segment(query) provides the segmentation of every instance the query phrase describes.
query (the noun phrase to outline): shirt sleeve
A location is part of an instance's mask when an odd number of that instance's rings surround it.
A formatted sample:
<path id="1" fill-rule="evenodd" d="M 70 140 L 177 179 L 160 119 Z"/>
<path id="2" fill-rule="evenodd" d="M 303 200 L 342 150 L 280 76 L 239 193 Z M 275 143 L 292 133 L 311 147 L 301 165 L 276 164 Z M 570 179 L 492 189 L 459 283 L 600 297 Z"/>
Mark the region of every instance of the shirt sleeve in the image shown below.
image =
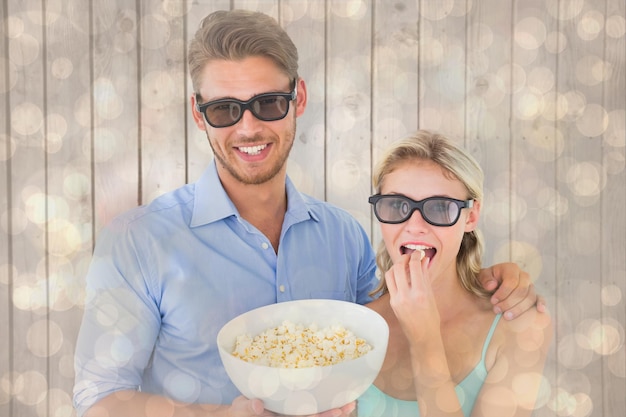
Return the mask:
<path id="1" fill-rule="evenodd" d="M 377 286 L 379 282 L 377 275 L 377 269 L 375 253 L 368 237 L 364 229 L 356 221 L 362 244 L 361 249 L 361 255 L 359 265 L 359 275 L 357 279 L 357 298 L 356 302 L 360 304 L 365 304 L 373 300 L 373 298 L 370 294 Z"/>
<path id="2" fill-rule="evenodd" d="M 98 239 L 86 280 L 86 298 L 84 315 L 77 341 L 75 356 L 74 406 L 81 417 L 90 406 L 115 391 L 139 388 L 144 370 L 149 362 L 160 327 L 160 317 L 157 298 L 148 284 L 146 266 L 150 263 L 145 258 L 147 250 L 141 257 L 135 241 L 124 220 L 117 220 L 102 231 Z"/>

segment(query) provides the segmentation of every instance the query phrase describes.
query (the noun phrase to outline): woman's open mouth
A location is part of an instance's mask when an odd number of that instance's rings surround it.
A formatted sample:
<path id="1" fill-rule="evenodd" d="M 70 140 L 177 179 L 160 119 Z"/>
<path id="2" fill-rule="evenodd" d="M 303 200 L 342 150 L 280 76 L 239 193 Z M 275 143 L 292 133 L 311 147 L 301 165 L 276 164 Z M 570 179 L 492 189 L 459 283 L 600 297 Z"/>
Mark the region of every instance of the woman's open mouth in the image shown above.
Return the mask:
<path id="1" fill-rule="evenodd" d="M 400 247 L 401 254 L 410 254 L 417 250 L 423 251 L 426 257 L 427 257 L 431 260 L 436 254 L 436 249 L 428 246 L 413 244 L 408 244 Z"/>

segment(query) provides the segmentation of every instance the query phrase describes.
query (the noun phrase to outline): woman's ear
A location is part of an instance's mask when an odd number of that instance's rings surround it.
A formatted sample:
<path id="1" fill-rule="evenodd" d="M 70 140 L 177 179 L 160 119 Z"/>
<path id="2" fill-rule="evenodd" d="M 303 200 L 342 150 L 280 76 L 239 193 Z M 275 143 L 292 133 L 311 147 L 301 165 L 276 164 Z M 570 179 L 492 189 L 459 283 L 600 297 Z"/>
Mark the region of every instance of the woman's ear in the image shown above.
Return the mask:
<path id="1" fill-rule="evenodd" d="M 469 232 L 474 230 L 477 228 L 480 215 L 481 206 L 481 202 L 478 200 L 473 200 L 473 207 L 469 208 L 468 214 L 465 221 L 465 232 Z"/>
<path id="2" fill-rule="evenodd" d="M 191 111 L 193 119 L 196 125 L 200 130 L 205 131 L 206 131 L 206 126 L 203 114 L 198 111 L 196 106 L 197 102 L 197 94 L 193 93 L 190 98 Z"/>

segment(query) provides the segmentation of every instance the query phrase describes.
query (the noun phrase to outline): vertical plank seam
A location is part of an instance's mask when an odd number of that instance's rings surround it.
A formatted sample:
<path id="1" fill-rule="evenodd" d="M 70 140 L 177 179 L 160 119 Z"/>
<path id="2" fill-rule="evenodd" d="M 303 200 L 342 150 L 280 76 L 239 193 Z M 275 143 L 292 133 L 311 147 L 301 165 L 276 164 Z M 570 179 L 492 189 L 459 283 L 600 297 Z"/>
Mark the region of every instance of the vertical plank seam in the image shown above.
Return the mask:
<path id="1" fill-rule="evenodd" d="M 560 326 L 556 325 L 554 327 L 555 360 L 554 371 L 554 379 L 555 389 L 558 390 L 559 386 L 559 368 L 560 364 L 558 359 L 559 353 L 559 333 Z M 555 158 L 554 170 L 555 198 L 558 194 L 558 176 L 559 160 L 556 156 L 558 150 L 558 146 L 555 140 L 554 146 Z M 559 263 L 555 262 L 554 276 L 555 285 L 554 302 L 558 305 L 557 301 L 558 299 Z M 559 258 L 559 232 L 554 232 L 554 252 L 555 260 Z M 560 1 L 556 11 L 557 15 L 556 24 L 557 33 L 561 33 L 561 8 Z M 555 61 L 555 74 L 560 74 L 560 54 L 556 54 Z M 559 309 L 555 307 L 555 322 L 559 323 Z M 561 51 L 561 38 L 557 36 L 557 51 Z M 555 117 L 554 123 L 555 133 L 559 125 L 559 120 Z M 554 217 L 555 225 L 558 224 L 558 213 L 555 209 Z M 555 79 L 556 94 L 559 92 L 559 87 L 558 80 Z M 555 107 L 555 112 L 558 110 Z"/>
<path id="2" fill-rule="evenodd" d="M 12 265 L 13 261 L 13 210 L 12 185 L 11 176 L 12 168 L 11 145 L 11 120 L 10 103 L 11 89 L 7 88 L 5 98 L 5 116 L 7 123 L 5 129 L 7 139 L 5 144 L 6 150 L 6 184 L 7 194 L 6 198 L 7 208 L 7 237 L 8 241 L 7 254 L 8 264 L 7 271 L 8 275 L 7 294 L 8 298 L 7 303 L 7 322 L 8 364 L 9 380 L 11 384 L 13 383 L 14 367 L 14 340 L 13 327 L 14 316 L 13 312 L 14 306 L 12 295 L 13 291 L 14 278 Z M 5 59 L 5 64 L 7 68 L 4 72 L 4 81 L 6 86 L 10 86 L 10 59 Z M 9 43 L 8 36 L 2 36 L 4 49 L 8 58 L 9 54 Z M 8 2 L 2 2 L 3 14 L 6 23 L 8 16 Z M 15 396 L 9 395 L 8 410 L 14 409 L 15 400 Z"/>
<path id="3" fill-rule="evenodd" d="M 468 130 L 469 119 L 468 110 L 467 112 L 468 103 L 470 79 L 469 70 L 469 61 L 468 57 L 470 49 L 470 44 L 471 32 L 469 24 L 470 5 L 469 0 L 465 0 L 465 45 L 464 68 L 464 81 L 465 83 L 464 88 L 465 94 L 463 106 L 463 119 L 464 121 L 463 138 L 465 149 L 471 151 L 470 144 L 470 139 L 468 138 L 469 128 Z"/>
<path id="4" fill-rule="evenodd" d="M 509 161 L 509 176 L 508 181 L 509 185 L 508 196 L 508 227 L 509 243 L 514 239 L 513 223 L 514 183 L 514 172 L 513 168 L 514 164 L 515 140 L 513 128 L 514 102 L 514 93 L 511 88 L 509 107 L 509 151 L 508 155 Z M 515 29 L 517 14 L 517 1 L 513 0 L 511 4 L 511 26 L 510 45 L 511 64 L 509 68 L 510 75 L 509 76 L 510 82 L 513 83 L 514 72 L 515 42 Z M 508 254 L 509 260 L 513 260 L 513 245 L 509 244 L 508 247 Z"/>
<path id="5" fill-rule="evenodd" d="M 44 236 L 44 273 L 46 281 L 45 290 L 46 309 L 45 313 L 46 345 L 46 378 L 50 382 L 50 372 L 51 368 L 50 357 L 50 282 L 49 278 L 50 274 L 50 239 L 49 235 L 50 209 L 49 201 L 50 197 L 49 180 L 49 170 L 48 135 L 48 125 L 44 117 L 43 126 L 44 179 L 44 211 L 45 215 Z M 46 1 L 41 0 L 41 13 L 42 23 L 41 27 L 42 45 L 42 82 L 43 92 L 42 109 L 44 115 L 48 115 L 48 86 L 47 69 L 48 47 L 46 12 Z M 45 404 L 46 413 L 50 412 L 50 395 L 46 395 Z M 48 390 L 51 388 L 48 383 Z"/>
<path id="6" fill-rule="evenodd" d="M 374 84 L 376 79 L 374 74 L 375 70 L 376 56 L 375 40 L 376 24 L 376 1 L 373 1 L 371 7 L 370 47 L 370 120 L 369 122 L 370 126 L 369 155 L 370 174 L 368 178 L 369 188 L 370 195 L 372 191 L 372 183 L 371 178 L 375 163 L 374 158 L 374 134 L 373 134 L 375 125 L 374 120 L 374 113 L 375 99 L 374 94 L 375 88 Z M 369 210 L 370 229 L 369 233 L 371 245 L 374 245 L 373 238 L 375 225 L 371 210 Z"/>
<path id="7" fill-rule="evenodd" d="M 328 63 L 329 53 L 328 55 L 329 41 L 329 28 L 330 10 L 329 1 L 325 1 L 324 6 L 324 16 L 325 14 L 324 23 L 324 84 L 323 88 L 324 94 L 324 110 L 323 114 L 324 136 L 323 161 L 324 165 L 323 185 L 324 183 L 323 197 L 324 201 L 328 201 L 328 174 L 327 170 L 328 160 L 328 127 L 327 123 L 328 101 L 328 71 L 329 67 Z"/>
<path id="8" fill-rule="evenodd" d="M 188 22 L 189 11 L 183 14 L 182 19 L 183 43 L 184 47 L 183 52 L 183 112 L 184 123 L 183 124 L 184 146 L 184 183 L 189 184 L 189 133 L 188 120 L 191 116 L 189 111 L 188 94 L 189 84 L 188 49 L 188 44 L 189 40 L 188 35 L 188 31 L 189 27 Z"/>
<path id="9" fill-rule="evenodd" d="M 95 177 L 96 173 L 95 164 L 95 98 L 94 89 L 95 67 L 95 43 L 96 41 L 94 33 L 94 19 L 93 0 L 90 0 L 88 5 L 89 27 L 90 38 L 89 43 L 90 47 L 88 52 L 89 60 L 89 84 L 91 87 L 91 93 L 89 94 L 90 110 L 90 155 L 90 172 L 91 170 L 90 182 L 91 194 L 90 192 L 91 214 L 92 221 L 91 228 L 91 253 L 95 250 L 96 234 L 96 184 Z"/>
<path id="10" fill-rule="evenodd" d="M 422 22 L 421 12 L 422 4 L 420 0 L 416 4 L 417 10 L 416 31 L 417 31 L 416 54 L 417 59 L 416 60 L 416 82 L 417 93 L 416 124 L 418 130 L 421 126 L 420 119 L 420 113 L 421 105 L 420 101 L 421 93 L 421 84 L 420 80 L 421 72 L 421 55 L 420 57 L 422 36 L 421 31 L 421 20 Z"/>
<path id="11" fill-rule="evenodd" d="M 135 4 L 137 41 L 137 50 L 136 54 L 137 70 L 137 96 L 138 98 L 137 105 L 137 164 L 138 178 L 137 185 L 137 205 L 141 205 L 143 201 L 143 181 L 142 150 L 142 87 L 141 83 L 142 73 L 142 52 L 141 42 L 142 38 L 141 15 L 141 0 L 135 0 Z"/>

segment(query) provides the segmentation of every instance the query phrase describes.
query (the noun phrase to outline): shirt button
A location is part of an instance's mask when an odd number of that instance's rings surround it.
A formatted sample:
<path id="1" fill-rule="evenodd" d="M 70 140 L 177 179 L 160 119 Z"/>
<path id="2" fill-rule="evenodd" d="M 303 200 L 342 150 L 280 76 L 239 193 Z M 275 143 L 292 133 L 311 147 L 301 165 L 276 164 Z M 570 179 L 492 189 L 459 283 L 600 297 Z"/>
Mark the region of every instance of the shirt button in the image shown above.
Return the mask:
<path id="1" fill-rule="evenodd" d="M 268 249 L 269 247 L 268 243 L 264 242 L 263 242 L 261 246 L 264 249 Z"/>
<path id="2" fill-rule="evenodd" d="M 284 285 L 280 285 L 279 287 L 279 291 L 282 293 L 284 293 L 285 289 L 285 286 Z"/>

